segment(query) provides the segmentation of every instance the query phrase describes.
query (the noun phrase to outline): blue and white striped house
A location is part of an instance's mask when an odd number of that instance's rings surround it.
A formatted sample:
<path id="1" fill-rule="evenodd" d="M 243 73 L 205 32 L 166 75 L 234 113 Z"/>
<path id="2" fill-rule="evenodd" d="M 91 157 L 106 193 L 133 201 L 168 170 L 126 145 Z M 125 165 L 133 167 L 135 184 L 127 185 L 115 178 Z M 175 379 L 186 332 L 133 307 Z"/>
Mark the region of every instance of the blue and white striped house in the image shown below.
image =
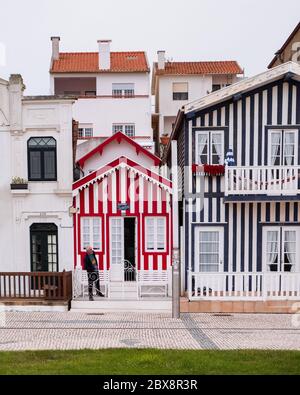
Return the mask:
<path id="1" fill-rule="evenodd" d="M 178 194 L 180 198 L 178 205 L 178 227 L 180 236 L 182 291 L 187 291 L 189 300 L 234 301 L 265 301 L 276 300 L 281 306 L 286 301 L 300 300 L 300 108 L 300 65 L 289 62 L 254 77 L 242 81 L 186 105 L 179 111 L 166 158 L 169 164 L 177 164 L 182 176 L 178 178 Z M 232 150 L 234 162 L 224 166 L 227 152 Z"/>

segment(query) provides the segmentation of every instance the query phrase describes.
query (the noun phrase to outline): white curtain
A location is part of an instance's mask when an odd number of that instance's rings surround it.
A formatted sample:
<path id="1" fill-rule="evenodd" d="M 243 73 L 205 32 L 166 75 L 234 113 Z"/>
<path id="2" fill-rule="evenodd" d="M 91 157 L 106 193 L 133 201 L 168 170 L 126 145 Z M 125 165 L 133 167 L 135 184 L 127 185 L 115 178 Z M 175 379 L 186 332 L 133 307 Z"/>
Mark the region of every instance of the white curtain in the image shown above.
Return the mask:
<path id="1" fill-rule="evenodd" d="M 199 133 L 198 136 L 198 164 L 204 164 L 206 163 L 202 163 L 201 159 L 201 155 L 203 154 L 205 147 L 207 147 L 208 143 L 208 135 L 203 133 Z M 208 150 L 207 151 L 208 153 Z"/>
<path id="2" fill-rule="evenodd" d="M 216 133 L 212 134 L 212 141 L 213 147 L 214 147 L 216 151 L 218 156 L 219 156 L 219 164 L 221 164 L 223 158 L 222 145 L 222 136 L 219 134 L 214 134 Z"/>
<path id="3" fill-rule="evenodd" d="M 295 143 L 294 138 L 294 133 L 285 133 L 285 138 L 284 153 L 284 157 L 285 159 L 284 164 L 289 165 L 289 166 L 293 165 L 294 153 L 295 146 L 294 143 Z"/>
<path id="4" fill-rule="evenodd" d="M 278 263 L 278 232 L 276 231 L 270 231 L 269 230 L 267 239 L 268 241 L 268 262 L 271 263 Z"/>
<path id="5" fill-rule="evenodd" d="M 276 160 L 278 156 L 278 152 L 280 149 L 281 133 L 272 133 L 272 146 L 271 159 L 272 163 L 270 164 L 274 165 Z"/>
<path id="6" fill-rule="evenodd" d="M 199 272 L 219 272 L 219 262 L 220 258 L 219 253 L 219 232 L 215 232 L 201 231 L 199 234 Z"/>
<path id="7" fill-rule="evenodd" d="M 284 251 L 290 264 L 295 264 L 296 252 L 296 232 L 294 231 L 285 231 L 285 242 Z"/>

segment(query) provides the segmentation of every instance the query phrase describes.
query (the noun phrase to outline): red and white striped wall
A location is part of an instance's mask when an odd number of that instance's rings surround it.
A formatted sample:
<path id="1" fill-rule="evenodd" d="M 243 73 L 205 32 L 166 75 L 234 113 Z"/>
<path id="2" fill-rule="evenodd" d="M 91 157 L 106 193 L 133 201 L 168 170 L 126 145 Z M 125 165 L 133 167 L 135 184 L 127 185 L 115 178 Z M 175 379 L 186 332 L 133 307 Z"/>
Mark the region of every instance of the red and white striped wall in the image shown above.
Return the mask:
<path id="1" fill-rule="evenodd" d="M 149 170 L 126 158 L 123 157 L 76 182 L 73 187 L 74 205 L 78 211 L 74 216 L 74 230 L 75 266 L 82 264 L 85 251 L 81 244 L 81 218 L 85 216 L 102 217 L 102 251 L 97 254 L 100 270 L 110 270 L 110 245 L 109 222 L 110 218 L 118 216 L 129 217 L 135 217 L 137 222 L 137 270 L 167 270 L 171 264 L 172 238 L 172 217 L 171 213 L 172 201 L 171 197 L 172 187 L 171 182 L 158 174 Z M 145 244 L 145 220 L 146 216 L 162 216 L 166 218 L 166 252 L 147 252 Z M 118 203 L 127 204 L 128 208 L 125 213 L 118 210 Z"/>

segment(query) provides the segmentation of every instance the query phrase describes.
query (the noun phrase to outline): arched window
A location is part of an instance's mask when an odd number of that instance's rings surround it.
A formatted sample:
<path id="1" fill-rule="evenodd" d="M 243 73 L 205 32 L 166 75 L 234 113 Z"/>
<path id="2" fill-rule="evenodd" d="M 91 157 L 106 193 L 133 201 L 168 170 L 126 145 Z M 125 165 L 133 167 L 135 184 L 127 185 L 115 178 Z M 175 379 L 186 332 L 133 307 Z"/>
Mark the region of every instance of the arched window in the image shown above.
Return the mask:
<path id="1" fill-rule="evenodd" d="M 56 150 L 56 140 L 52 137 L 33 137 L 28 140 L 28 177 L 29 181 L 57 181 L 57 173 Z"/>

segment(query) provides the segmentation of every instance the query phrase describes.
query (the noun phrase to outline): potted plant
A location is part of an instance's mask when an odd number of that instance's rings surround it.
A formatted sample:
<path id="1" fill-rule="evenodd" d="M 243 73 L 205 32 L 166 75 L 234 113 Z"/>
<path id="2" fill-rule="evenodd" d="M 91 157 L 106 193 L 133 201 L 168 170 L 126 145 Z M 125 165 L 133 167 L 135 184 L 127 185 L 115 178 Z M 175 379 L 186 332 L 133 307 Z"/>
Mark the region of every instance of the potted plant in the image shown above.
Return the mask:
<path id="1" fill-rule="evenodd" d="M 28 189 L 28 181 L 20 177 L 13 177 L 12 179 L 11 186 L 11 190 L 21 190 Z"/>
<path id="2" fill-rule="evenodd" d="M 164 133 L 160 138 L 161 144 L 164 146 L 168 145 L 170 137 L 169 136 L 167 133 Z"/>

